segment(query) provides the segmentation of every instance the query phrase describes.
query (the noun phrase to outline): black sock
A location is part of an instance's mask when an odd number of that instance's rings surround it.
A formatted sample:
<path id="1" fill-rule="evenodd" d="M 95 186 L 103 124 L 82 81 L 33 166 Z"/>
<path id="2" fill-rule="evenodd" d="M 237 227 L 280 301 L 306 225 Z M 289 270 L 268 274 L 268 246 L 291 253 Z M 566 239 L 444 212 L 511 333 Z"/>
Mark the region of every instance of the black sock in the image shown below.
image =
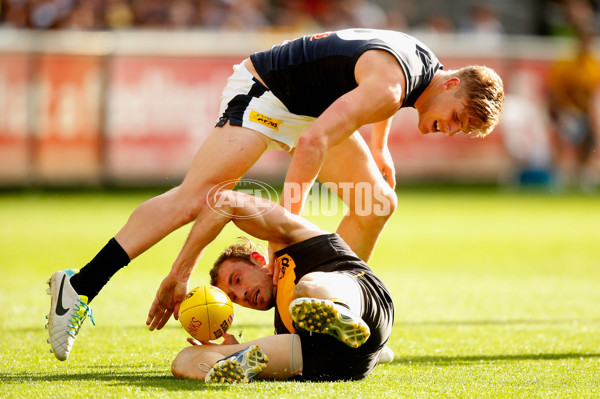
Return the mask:
<path id="1" fill-rule="evenodd" d="M 80 270 L 80 272 L 71 277 L 70 282 L 73 287 L 78 294 L 88 296 L 88 305 L 114 274 L 129 263 L 130 259 L 128 255 L 115 238 L 112 238 L 88 264 Z"/>

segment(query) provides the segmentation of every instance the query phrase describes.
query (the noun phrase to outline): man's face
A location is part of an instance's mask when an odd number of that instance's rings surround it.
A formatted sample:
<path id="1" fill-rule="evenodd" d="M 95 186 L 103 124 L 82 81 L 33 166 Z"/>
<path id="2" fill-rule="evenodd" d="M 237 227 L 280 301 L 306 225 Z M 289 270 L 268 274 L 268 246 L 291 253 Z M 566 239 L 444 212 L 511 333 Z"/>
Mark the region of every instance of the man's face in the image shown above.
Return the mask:
<path id="1" fill-rule="evenodd" d="M 468 125 L 468 118 L 464 113 L 463 97 L 455 95 L 459 85 L 454 85 L 450 84 L 442 89 L 440 93 L 426 101 L 419 109 L 419 120 L 418 127 L 421 133 L 425 134 L 432 133 L 443 133 L 450 137 L 459 132 L 462 131 L 468 134 L 469 132 L 465 131 Z"/>
<path id="2" fill-rule="evenodd" d="M 275 287 L 272 281 L 272 275 L 268 273 L 266 266 L 260 266 L 248 263 L 238 259 L 227 259 L 221 264 L 217 281 L 217 286 L 225 292 L 233 302 L 242 306 L 259 310 L 265 310 L 269 309 L 275 305 Z"/>

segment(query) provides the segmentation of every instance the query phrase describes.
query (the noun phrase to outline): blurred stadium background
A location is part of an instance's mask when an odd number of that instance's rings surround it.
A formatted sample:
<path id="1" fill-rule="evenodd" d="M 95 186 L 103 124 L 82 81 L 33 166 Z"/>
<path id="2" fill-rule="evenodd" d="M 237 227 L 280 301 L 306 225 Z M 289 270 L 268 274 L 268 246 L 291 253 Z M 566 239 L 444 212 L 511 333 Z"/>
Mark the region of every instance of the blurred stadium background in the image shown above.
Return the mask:
<path id="1" fill-rule="evenodd" d="M 447 69 L 473 63 L 494 67 L 504 79 L 507 97 L 503 121 L 493 135 L 480 141 L 461 136 L 420 135 L 416 129 L 416 112 L 411 109 L 397 113 L 389 142 L 400 182 L 459 182 L 514 184 L 527 169 L 551 177 L 556 166 L 555 138 L 548 120 L 548 72 L 554 62 L 575 52 L 573 21 L 565 7 L 574 0 L 504 0 L 500 1 L 446 0 L 61 0 L 1 0 L 0 21 L 0 187 L 124 186 L 149 185 L 172 186 L 179 184 L 198 145 L 210 131 L 217 117 L 220 93 L 233 65 L 252 53 L 306 33 L 352 27 L 387 28 L 412 33 L 433 49 Z M 290 159 L 285 153 L 270 152 L 251 170 L 251 176 L 280 182 Z M 599 50 L 600 2 L 583 0 L 592 14 L 585 16 L 595 35 L 595 49 Z M 592 163 L 600 164 L 597 150 Z"/>

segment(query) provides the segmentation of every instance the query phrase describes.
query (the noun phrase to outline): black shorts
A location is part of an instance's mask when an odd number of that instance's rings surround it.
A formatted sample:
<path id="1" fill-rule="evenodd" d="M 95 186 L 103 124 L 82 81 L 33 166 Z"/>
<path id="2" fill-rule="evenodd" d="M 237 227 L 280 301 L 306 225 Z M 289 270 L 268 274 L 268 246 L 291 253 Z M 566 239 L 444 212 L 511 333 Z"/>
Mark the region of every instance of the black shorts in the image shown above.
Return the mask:
<path id="1" fill-rule="evenodd" d="M 358 348 L 353 348 L 326 334 L 311 333 L 301 329 L 295 333 L 300 337 L 302 346 L 303 366 L 303 373 L 293 379 L 298 380 L 325 381 L 348 380 L 357 380 L 365 378 L 377 365 L 380 353 L 390 336 L 394 318 L 394 310 L 392 301 L 389 293 L 381 281 L 372 272 L 361 270 L 358 274 L 351 271 L 338 271 L 355 277 L 360 288 L 363 312 L 362 317 L 370 329 L 371 334 L 367 341 Z"/>

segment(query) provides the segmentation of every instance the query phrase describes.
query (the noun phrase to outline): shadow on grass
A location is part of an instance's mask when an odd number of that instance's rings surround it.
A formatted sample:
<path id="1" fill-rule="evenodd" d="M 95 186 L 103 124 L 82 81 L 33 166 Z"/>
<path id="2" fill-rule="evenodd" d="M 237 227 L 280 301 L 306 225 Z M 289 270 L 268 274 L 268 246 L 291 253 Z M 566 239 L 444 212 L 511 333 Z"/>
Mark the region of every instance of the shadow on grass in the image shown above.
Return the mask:
<path id="1" fill-rule="evenodd" d="M 600 359 L 600 354 L 591 353 L 559 353 L 557 354 L 528 354 L 506 355 L 486 355 L 464 356 L 421 356 L 413 357 L 395 358 L 392 364 L 401 365 L 428 364 L 435 365 L 453 365 L 505 361 L 526 361 L 569 360 Z"/>
<path id="2" fill-rule="evenodd" d="M 503 325 L 516 325 L 520 324 L 529 325 L 578 324 L 593 324 L 600 323 L 600 319 L 520 319 L 499 319 L 497 320 L 458 320 L 436 321 L 417 321 L 413 322 L 409 321 L 404 321 L 395 322 L 394 326 L 459 326 L 463 325 L 468 326 Z"/>
<path id="3" fill-rule="evenodd" d="M 160 375 L 134 371 L 126 372 L 94 372 L 78 373 L 56 374 L 37 374 L 25 373 L 13 374 L 4 372 L 0 372 L 0 383 L 42 383 L 63 382 L 86 381 L 101 382 L 109 385 L 138 386 L 142 388 L 152 387 L 175 391 L 204 391 L 227 390 L 229 386 L 222 384 L 205 384 L 204 382 L 189 380 L 181 380 L 169 375 Z"/>
<path id="4" fill-rule="evenodd" d="M 224 384 L 206 384 L 200 381 L 180 380 L 169 375 L 154 373 L 131 371 L 123 371 L 115 372 L 100 370 L 106 367 L 115 367 L 114 366 L 92 366 L 100 371 L 95 372 L 54 374 L 32 373 L 18 373 L 0 372 L 0 385 L 5 383 L 10 384 L 52 383 L 61 382 L 68 383 L 80 381 L 90 381 L 96 383 L 104 383 L 110 386 L 137 386 L 141 388 L 153 388 L 171 391 L 216 391 L 229 390 L 231 386 Z M 561 353 L 556 354 L 535 354 L 501 355 L 457 356 L 424 356 L 397 358 L 390 364 L 401 366 L 408 365 L 418 366 L 423 365 L 452 366 L 461 365 L 473 365 L 480 363 L 515 361 L 542 361 L 600 359 L 600 354 L 580 353 Z"/>
<path id="5" fill-rule="evenodd" d="M 40 318 L 41 321 L 36 325 L 20 326 L 2 326 L 2 331 L 25 333 L 36 333 L 43 332 L 47 335 L 47 329 L 44 328 L 44 324 L 48 322 L 46 319 Z M 273 325 L 264 323 L 236 323 L 231 331 L 258 329 L 273 329 Z M 134 330 L 140 332 L 147 332 L 149 327 L 144 324 L 130 324 L 122 323 L 118 326 L 120 330 Z M 173 330 L 180 331 L 184 331 L 178 321 L 171 320 L 162 330 L 156 330 L 156 332 Z M 111 324 L 106 324 L 108 325 L 90 326 L 98 331 L 105 330 L 114 331 L 115 326 Z M 86 326 L 88 323 L 86 320 Z"/>

